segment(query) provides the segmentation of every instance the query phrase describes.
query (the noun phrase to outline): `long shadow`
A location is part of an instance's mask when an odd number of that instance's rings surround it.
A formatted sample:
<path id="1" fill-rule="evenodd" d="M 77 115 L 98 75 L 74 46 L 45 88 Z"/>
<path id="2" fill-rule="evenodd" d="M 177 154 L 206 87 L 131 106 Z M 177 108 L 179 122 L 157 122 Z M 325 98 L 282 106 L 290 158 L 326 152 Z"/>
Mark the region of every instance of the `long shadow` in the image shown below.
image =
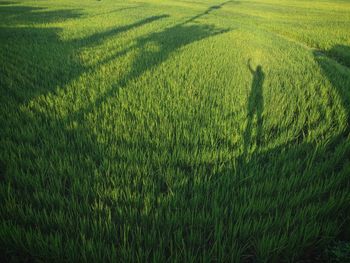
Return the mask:
<path id="1" fill-rule="evenodd" d="M 250 60 L 248 62 L 248 68 L 251 73 L 253 77 L 250 93 L 248 98 L 247 111 L 247 119 L 248 119 L 246 128 L 243 136 L 244 140 L 244 154 L 248 154 L 249 148 L 252 143 L 252 135 L 254 128 L 253 121 L 254 123 L 254 116 L 256 119 L 256 124 L 255 131 L 256 129 L 255 142 L 258 147 L 262 140 L 263 121 L 262 117 L 264 100 L 263 99 L 263 86 L 265 75 L 262 69 L 262 65 L 258 65 L 255 70 L 252 68 Z"/>

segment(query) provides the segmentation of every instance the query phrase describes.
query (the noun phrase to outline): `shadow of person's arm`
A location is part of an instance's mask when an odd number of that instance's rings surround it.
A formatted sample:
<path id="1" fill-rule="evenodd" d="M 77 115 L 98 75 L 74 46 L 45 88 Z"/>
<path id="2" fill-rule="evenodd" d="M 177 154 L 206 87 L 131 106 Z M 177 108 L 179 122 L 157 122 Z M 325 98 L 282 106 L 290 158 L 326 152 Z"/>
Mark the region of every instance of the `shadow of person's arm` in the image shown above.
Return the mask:
<path id="1" fill-rule="evenodd" d="M 247 62 L 247 64 L 248 68 L 251 73 L 251 74 L 255 74 L 255 72 L 251 66 L 251 59 L 249 58 Z"/>

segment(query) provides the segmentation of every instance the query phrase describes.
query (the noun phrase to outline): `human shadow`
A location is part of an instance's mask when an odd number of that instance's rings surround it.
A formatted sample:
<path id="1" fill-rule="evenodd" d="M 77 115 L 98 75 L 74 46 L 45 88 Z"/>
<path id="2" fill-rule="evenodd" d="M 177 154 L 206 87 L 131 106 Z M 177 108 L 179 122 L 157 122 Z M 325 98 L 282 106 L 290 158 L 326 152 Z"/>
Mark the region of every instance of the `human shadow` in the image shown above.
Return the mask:
<path id="1" fill-rule="evenodd" d="M 254 71 L 251 65 L 251 61 L 249 58 L 248 63 L 248 68 L 251 73 L 253 77 L 251 88 L 248 99 L 247 108 L 247 123 L 245 131 L 243 135 L 244 141 L 244 154 L 247 154 L 250 147 L 253 141 L 252 136 L 253 138 L 253 131 L 256 130 L 255 139 L 255 143 L 257 146 L 261 144 L 262 140 L 263 120 L 262 116 L 264 100 L 263 99 L 263 85 L 265 77 L 265 74 L 262 69 L 262 65 L 258 65 Z M 254 118 L 256 118 L 256 125 L 253 125 L 254 121 Z"/>
<path id="2" fill-rule="evenodd" d="M 328 80 L 338 96 L 334 99 L 340 101 L 332 101 L 331 107 L 340 103 L 342 108 L 346 113 L 345 123 L 338 122 L 333 125 L 345 126 L 330 138 L 313 141 L 298 137 L 288 142 L 270 149 L 260 149 L 260 151 L 246 152 L 236 158 L 232 163 L 228 162 L 224 169 L 215 172 L 213 168 L 204 171 L 211 175 L 209 183 L 191 184 L 191 199 L 203 200 L 201 209 L 207 214 L 217 211 L 217 220 L 222 220 L 222 233 L 229 232 L 227 227 L 230 216 L 223 216 L 228 210 L 238 222 L 247 222 L 256 227 L 263 221 L 270 227 L 265 229 L 266 233 L 256 230 L 243 230 L 244 227 L 229 230 L 235 233 L 234 237 L 223 235 L 225 242 L 220 243 L 220 249 L 229 252 L 233 244 L 242 249 L 242 254 L 237 262 L 254 262 L 258 261 L 267 262 L 319 262 L 326 246 L 335 239 L 348 240 L 350 235 L 349 222 L 350 206 L 348 189 L 349 185 L 350 163 L 349 119 L 350 105 L 350 70 L 346 65 L 346 58 L 350 53 L 350 48 L 343 46 L 336 46 L 326 54 L 318 51 L 314 52 L 315 60 L 320 66 L 321 71 Z M 257 104 L 255 96 L 252 92 L 256 87 L 262 87 L 265 76 L 260 65 L 254 70 L 248 65 L 253 76 L 252 87 L 248 102 L 253 109 Z M 217 202 L 213 204 L 205 202 L 208 194 L 207 189 L 211 189 L 211 197 L 217 198 Z M 245 142 L 251 143 L 252 128 L 245 130 Z M 213 237 L 208 239 L 206 250 L 218 240 Z M 175 204 L 186 212 L 187 208 L 183 200 Z M 308 242 L 299 238 L 303 236 L 303 231 L 310 233 Z M 212 230 L 197 226 L 205 231 L 205 235 L 209 237 Z M 263 102 L 262 89 L 255 91 Z M 252 123 L 252 117 L 248 115 L 248 123 Z M 338 203 L 334 204 L 332 198 L 336 198 Z M 241 200 L 235 203 L 230 200 Z M 229 261 L 225 258 L 218 261 Z M 306 212 L 309 216 L 301 216 Z M 262 105 L 257 108 L 263 110 Z M 334 58 L 331 54 L 337 54 Z M 249 155 L 248 161 L 245 155 Z M 339 55 L 342 51 L 344 56 Z M 187 247 L 192 248 L 190 243 Z M 271 219 L 271 224 L 267 223 Z"/>
<path id="3" fill-rule="evenodd" d="M 199 199 L 201 214 L 190 220 L 183 219 L 182 225 L 190 225 L 191 221 L 200 222 L 201 218 L 213 216 L 205 223 L 198 223 L 191 233 L 194 237 L 206 236 L 206 243 L 202 244 L 200 256 L 215 244 L 224 252 L 220 254 L 219 262 L 316 262 L 327 245 L 335 239 L 349 239 L 349 219 L 350 209 L 349 196 L 350 153 L 349 128 L 334 133 L 330 139 L 319 138 L 315 142 L 303 137 L 302 141 L 298 138 L 270 149 L 262 149 L 243 154 L 232 161 L 228 161 L 222 170 L 216 169 L 214 163 L 199 163 L 197 167 L 190 162 L 182 164 L 182 167 L 191 167 L 181 171 L 189 176 L 202 172 L 194 181 L 200 182 L 200 177 L 210 177 L 210 180 L 198 183 L 188 180 L 188 188 L 177 190 L 178 201 L 173 205 L 181 215 L 195 209 Z M 317 52 L 315 58 L 324 74 L 332 85 L 339 97 L 342 109 L 349 113 L 349 105 L 350 69 Z M 254 70 L 248 65 L 253 76 L 252 91 L 257 87 L 262 87 L 265 76 L 260 65 Z M 234 246 L 242 253 L 235 261 L 229 259 L 230 252 Z M 216 230 L 209 228 L 219 221 L 221 237 L 217 238 L 212 234 Z M 194 252 L 200 244 L 187 240 L 186 247 Z M 229 227 L 232 218 L 241 223 L 240 227 Z M 255 95 L 251 95 L 248 104 L 256 106 Z M 308 241 L 303 240 L 303 232 L 309 233 Z M 264 230 L 258 228 L 259 224 L 264 225 Z M 331 107 L 339 103 L 334 100 Z M 255 91 L 262 96 L 262 91 Z M 338 127 L 344 124 L 337 122 Z M 249 130 L 246 134 L 252 134 Z M 245 158 L 249 153 L 249 159 Z M 332 202 L 336 199 L 336 204 Z"/>
<path id="4" fill-rule="evenodd" d="M 198 208 L 198 215 L 194 215 L 195 219 L 181 218 L 181 225 L 190 226 L 192 221 L 198 223 L 190 228 L 192 240 L 186 240 L 186 249 L 202 256 L 215 245 L 220 248 L 219 262 L 314 262 L 321 257 L 326 246 L 335 239 L 349 239 L 349 220 L 350 208 L 348 186 L 349 188 L 350 160 L 349 121 L 346 122 L 346 128 L 335 133 L 328 139 L 320 138 L 313 142 L 304 137 L 295 139 L 270 149 L 260 149 L 259 151 L 245 152 L 232 161 L 228 161 L 222 169 L 215 168 L 216 163 L 204 162 L 194 165 L 191 161 L 175 164 L 178 169 L 189 178 L 195 174 L 196 179 L 188 180 L 186 187 L 171 190 L 178 196 L 170 205 L 180 214 L 185 214 Z M 349 115 L 350 103 L 350 72 L 349 68 L 322 54 L 315 52 L 315 60 L 319 63 L 321 71 L 331 84 L 329 92 L 334 88 L 338 96 L 331 104 L 323 107 L 332 107 L 341 103 L 341 107 Z M 248 111 L 256 107 L 256 100 L 263 102 L 261 89 L 265 75 L 260 65 L 255 70 L 248 66 L 253 76 L 252 88 L 248 101 Z M 233 246 L 242 253 L 235 260 L 229 259 Z M 244 132 L 249 139 L 248 144 L 252 141 L 252 127 Z M 241 223 L 240 227 L 230 226 L 232 218 Z M 342 50 L 349 54 L 350 50 L 343 46 L 330 52 Z M 159 222 L 169 229 L 173 228 L 169 222 Z M 173 237 L 171 232 L 163 233 L 170 241 Z M 212 234 L 220 229 L 219 239 Z M 308 233 L 308 240 L 303 240 L 304 232 Z M 204 234 L 206 241 L 203 245 L 201 238 Z M 345 123 L 335 122 L 338 128 Z M 265 224 L 263 231 L 257 226 Z M 186 229 L 181 234 L 186 237 Z M 259 95 L 256 99 L 253 91 Z M 212 217 L 206 221 L 200 219 Z M 252 112 L 257 115 L 256 108 Z M 219 222 L 220 227 L 214 227 Z M 263 110 L 262 104 L 258 109 Z M 344 57 L 337 60 L 344 61 Z"/>

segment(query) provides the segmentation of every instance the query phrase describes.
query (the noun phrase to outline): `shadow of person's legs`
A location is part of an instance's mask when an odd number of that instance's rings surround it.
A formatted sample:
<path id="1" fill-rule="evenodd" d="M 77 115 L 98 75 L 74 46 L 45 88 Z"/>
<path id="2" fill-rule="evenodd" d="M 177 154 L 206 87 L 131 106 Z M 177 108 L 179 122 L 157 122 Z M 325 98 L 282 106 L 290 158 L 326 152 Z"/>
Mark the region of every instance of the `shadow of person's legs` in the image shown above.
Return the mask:
<path id="1" fill-rule="evenodd" d="M 250 93 L 248 98 L 247 107 L 247 120 L 248 118 L 247 125 L 245 131 L 243 135 L 244 141 L 244 152 L 243 150 L 244 156 L 248 154 L 250 148 L 254 142 L 257 146 L 261 144 L 262 140 L 263 121 L 262 117 L 263 109 L 263 95 L 262 91 L 265 75 L 263 71 L 261 66 L 259 65 L 254 72 L 252 71 L 253 78 Z M 255 136 L 255 141 L 253 138 L 253 133 L 254 129 L 256 131 Z M 256 121 L 256 125 L 254 125 L 254 118 Z"/>

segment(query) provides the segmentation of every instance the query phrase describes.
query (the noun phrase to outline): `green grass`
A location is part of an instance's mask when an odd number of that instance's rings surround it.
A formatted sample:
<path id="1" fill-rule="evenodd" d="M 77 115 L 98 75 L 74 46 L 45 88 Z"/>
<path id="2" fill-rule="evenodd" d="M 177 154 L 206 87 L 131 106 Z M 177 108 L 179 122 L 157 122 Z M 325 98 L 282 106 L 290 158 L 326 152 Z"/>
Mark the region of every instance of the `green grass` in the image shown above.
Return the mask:
<path id="1" fill-rule="evenodd" d="M 295 262 L 305 259 L 311 259 L 335 242 L 349 241 L 350 228 L 350 1 L 258 0 L 254 1 L 184 0 L 116 0 L 4 1 L 0 0 L 0 17 L 0 259 L 16 262 Z"/>

